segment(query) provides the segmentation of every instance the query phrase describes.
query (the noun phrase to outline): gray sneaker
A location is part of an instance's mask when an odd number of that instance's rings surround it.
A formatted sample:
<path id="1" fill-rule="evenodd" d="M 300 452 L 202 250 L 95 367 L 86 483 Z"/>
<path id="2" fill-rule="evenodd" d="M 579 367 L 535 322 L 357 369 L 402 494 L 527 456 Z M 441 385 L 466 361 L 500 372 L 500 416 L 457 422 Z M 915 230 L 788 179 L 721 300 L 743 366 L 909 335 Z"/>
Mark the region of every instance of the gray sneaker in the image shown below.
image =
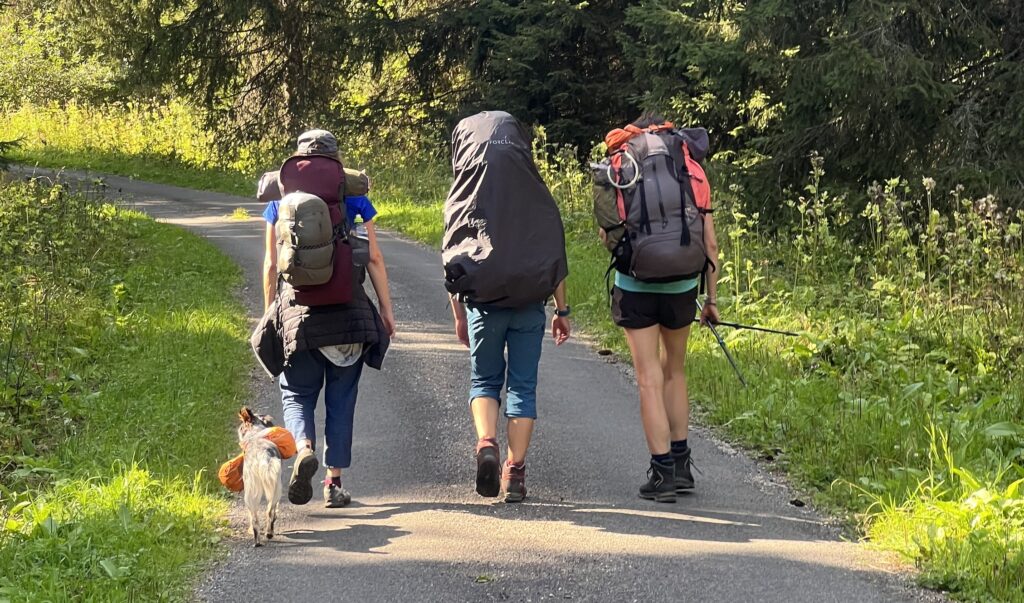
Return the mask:
<path id="1" fill-rule="evenodd" d="M 338 508 L 347 506 L 351 501 L 351 496 L 343 487 L 335 485 L 331 483 L 327 483 L 324 487 L 324 499 L 326 508 Z"/>

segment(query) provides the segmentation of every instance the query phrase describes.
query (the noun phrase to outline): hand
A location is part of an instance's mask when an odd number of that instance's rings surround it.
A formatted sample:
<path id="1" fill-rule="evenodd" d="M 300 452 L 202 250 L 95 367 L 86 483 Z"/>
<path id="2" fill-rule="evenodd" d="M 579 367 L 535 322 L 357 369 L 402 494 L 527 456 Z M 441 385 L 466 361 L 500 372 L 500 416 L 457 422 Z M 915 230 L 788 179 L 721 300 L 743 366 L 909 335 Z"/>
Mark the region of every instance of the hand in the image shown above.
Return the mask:
<path id="1" fill-rule="evenodd" d="M 607 244 L 607 234 L 605 230 L 604 229 L 599 227 L 598 230 L 598 234 L 602 244 Z"/>
<path id="2" fill-rule="evenodd" d="M 396 328 L 396 323 L 394 318 L 392 309 L 390 307 L 382 308 L 381 317 L 388 335 L 392 338 L 395 336 Z"/>
<path id="3" fill-rule="evenodd" d="M 570 323 L 567 317 L 560 317 L 556 315 L 552 318 L 551 329 L 552 336 L 557 346 L 560 345 L 569 339 L 571 331 Z"/>
<path id="4" fill-rule="evenodd" d="M 460 342 L 466 347 L 470 347 L 467 320 L 456 318 L 455 327 L 456 334 Z"/>
<path id="5" fill-rule="evenodd" d="M 700 324 L 706 326 L 709 324 L 716 324 L 719 322 L 720 318 L 716 304 L 705 304 L 701 312 L 700 319 Z"/>

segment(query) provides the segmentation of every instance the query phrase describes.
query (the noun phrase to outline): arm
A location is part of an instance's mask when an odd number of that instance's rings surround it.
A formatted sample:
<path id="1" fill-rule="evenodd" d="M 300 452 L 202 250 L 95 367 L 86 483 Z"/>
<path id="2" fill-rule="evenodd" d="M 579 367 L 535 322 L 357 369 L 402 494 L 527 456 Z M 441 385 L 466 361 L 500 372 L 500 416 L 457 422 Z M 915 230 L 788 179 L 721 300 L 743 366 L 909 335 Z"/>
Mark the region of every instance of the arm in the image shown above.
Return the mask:
<path id="1" fill-rule="evenodd" d="M 277 252 L 276 237 L 274 225 L 268 223 L 266 228 L 265 243 L 265 254 L 263 268 L 263 275 L 264 311 L 272 304 L 276 296 L 278 272 L 277 271 Z"/>
<path id="2" fill-rule="evenodd" d="M 712 214 L 707 214 L 704 219 L 704 242 L 707 255 L 713 264 L 715 268 L 706 275 L 706 297 L 700 319 L 702 324 L 707 324 L 708 322 L 717 323 L 720 319 L 717 304 L 717 285 L 719 266 L 719 252 Z"/>
<path id="3" fill-rule="evenodd" d="M 464 346 L 469 347 L 470 344 L 468 334 L 468 325 L 466 317 L 466 311 L 464 305 L 457 299 L 455 295 L 451 295 L 450 300 L 455 324 L 456 334 L 459 340 Z"/>
<path id="4" fill-rule="evenodd" d="M 552 319 L 551 329 L 552 335 L 556 345 L 560 345 L 566 341 L 570 336 L 571 328 L 568 317 L 562 317 L 555 314 Z M 567 301 L 565 279 L 558 284 L 554 293 L 555 305 L 557 311 L 565 311 L 569 308 Z"/>
<path id="5" fill-rule="evenodd" d="M 386 269 L 381 251 L 377 242 L 374 223 L 370 221 L 365 223 L 368 237 L 370 258 L 367 268 L 369 276 L 378 300 L 381 317 L 390 336 L 395 336 L 395 325 Z"/>

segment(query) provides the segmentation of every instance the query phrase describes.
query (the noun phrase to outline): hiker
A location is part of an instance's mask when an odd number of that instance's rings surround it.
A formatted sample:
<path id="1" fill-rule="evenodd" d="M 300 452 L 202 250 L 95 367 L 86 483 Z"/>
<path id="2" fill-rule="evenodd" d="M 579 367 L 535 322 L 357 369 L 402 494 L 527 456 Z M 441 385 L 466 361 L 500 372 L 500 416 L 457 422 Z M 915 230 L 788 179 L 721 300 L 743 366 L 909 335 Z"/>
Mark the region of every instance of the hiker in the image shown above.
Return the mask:
<path id="1" fill-rule="evenodd" d="M 566 300 L 565 279 L 568 274 L 563 227 L 559 210 L 533 162 L 529 134 L 509 113 L 483 112 L 459 121 L 452 136 L 453 180 L 445 205 L 445 232 L 442 249 L 446 288 L 450 294 L 457 338 L 470 349 L 471 367 L 470 407 L 477 433 L 476 456 L 476 493 L 493 498 L 503 492 L 505 502 L 521 502 L 526 496 L 526 457 L 537 415 L 536 398 L 538 367 L 546 323 L 545 301 L 554 296 L 555 308 L 550 325 L 555 345 L 562 345 L 570 336 L 569 307 Z M 506 462 L 502 466 L 497 439 L 498 417 L 503 387 L 506 391 L 505 410 L 508 437 Z"/>
<path id="2" fill-rule="evenodd" d="M 354 411 L 363 364 L 379 370 L 395 328 L 385 264 L 377 242 L 373 220 L 377 212 L 367 197 L 368 181 L 364 174 L 342 167 L 337 140 L 329 131 L 311 130 L 299 136 L 297 152 L 276 172 L 268 173 L 261 179 L 259 197 L 267 202 L 263 216 L 266 221 L 264 272 L 265 314 L 252 339 L 257 356 L 272 377 L 279 374 L 284 423 L 296 440 L 297 454 L 288 487 L 288 501 L 299 505 L 309 503 L 313 493 L 312 480 L 318 470 L 314 410 L 322 390 L 326 409 L 323 458 L 327 471 L 323 492 L 326 508 L 344 507 L 352 498 L 341 482 L 342 470 L 350 466 Z M 379 302 L 379 312 L 363 289 L 362 281 L 367 272 Z M 304 237 L 315 236 L 318 227 L 326 238 L 321 245 L 295 244 Z M 357 218 L 362 220 L 359 230 L 365 229 L 365 240 L 355 228 Z M 328 282 L 310 285 L 315 276 L 322 280 L 329 274 Z M 357 265 L 363 256 L 365 266 Z"/>
<path id="3" fill-rule="evenodd" d="M 678 493 L 694 488 L 691 453 L 688 443 L 689 404 L 684 366 L 689 332 L 697 310 L 698 288 L 703 278 L 706 294 L 699 321 L 715 323 L 719 318 L 716 302 L 718 253 L 707 178 L 699 163 L 707 154 L 708 138 L 704 128 L 679 130 L 655 114 L 647 113 L 623 129 L 612 130 L 606 138 L 608 157 L 594 167 L 594 208 L 602 241 L 611 252 L 615 286 L 610 290 L 613 322 L 623 328 L 633 360 L 639 391 L 641 419 L 651 457 L 647 481 L 639 489 L 640 497 L 661 502 L 674 502 Z"/>

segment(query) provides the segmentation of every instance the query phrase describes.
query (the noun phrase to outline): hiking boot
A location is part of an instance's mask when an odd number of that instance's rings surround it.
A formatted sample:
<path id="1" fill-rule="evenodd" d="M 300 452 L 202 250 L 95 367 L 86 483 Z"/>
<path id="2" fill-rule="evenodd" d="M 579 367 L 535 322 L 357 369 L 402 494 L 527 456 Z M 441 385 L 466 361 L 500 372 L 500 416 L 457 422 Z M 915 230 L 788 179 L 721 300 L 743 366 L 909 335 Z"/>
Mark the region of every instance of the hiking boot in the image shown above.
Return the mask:
<path id="1" fill-rule="evenodd" d="M 525 485 L 526 472 L 524 463 L 517 465 L 512 464 L 510 459 L 504 466 L 501 479 L 501 488 L 505 493 L 504 502 L 509 503 L 516 503 L 521 502 L 525 499 L 527 492 Z"/>
<path id="2" fill-rule="evenodd" d="M 485 438 L 478 441 L 476 452 L 477 471 L 476 480 L 476 490 L 479 495 L 486 497 L 495 497 L 499 494 L 500 458 L 496 441 L 492 438 Z"/>
<path id="3" fill-rule="evenodd" d="M 351 495 L 340 485 L 335 485 L 328 480 L 323 487 L 324 499 L 326 508 L 338 508 L 347 506 L 351 501 Z"/>
<path id="4" fill-rule="evenodd" d="M 691 451 L 688 447 L 684 452 L 672 455 L 675 466 L 674 477 L 674 484 L 676 493 L 681 493 L 686 490 L 693 489 L 695 485 L 693 475 L 691 470 L 692 464 L 691 455 Z"/>
<path id="5" fill-rule="evenodd" d="M 648 481 L 639 488 L 639 497 L 658 502 L 674 503 L 676 500 L 676 493 L 674 475 L 674 468 L 673 464 L 662 464 L 652 460 L 650 467 L 647 473 L 648 477 Z"/>
<path id="6" fill-rule="evenodd" d="M 312 480 L 318 469 L 319 465 L 315 454 L 311 449 L 304 447 L 299 452 L 294 465 L 288 488 L 288 498 L 291 503 L 297 505 L 307 504 L 313 496 Z"/>

